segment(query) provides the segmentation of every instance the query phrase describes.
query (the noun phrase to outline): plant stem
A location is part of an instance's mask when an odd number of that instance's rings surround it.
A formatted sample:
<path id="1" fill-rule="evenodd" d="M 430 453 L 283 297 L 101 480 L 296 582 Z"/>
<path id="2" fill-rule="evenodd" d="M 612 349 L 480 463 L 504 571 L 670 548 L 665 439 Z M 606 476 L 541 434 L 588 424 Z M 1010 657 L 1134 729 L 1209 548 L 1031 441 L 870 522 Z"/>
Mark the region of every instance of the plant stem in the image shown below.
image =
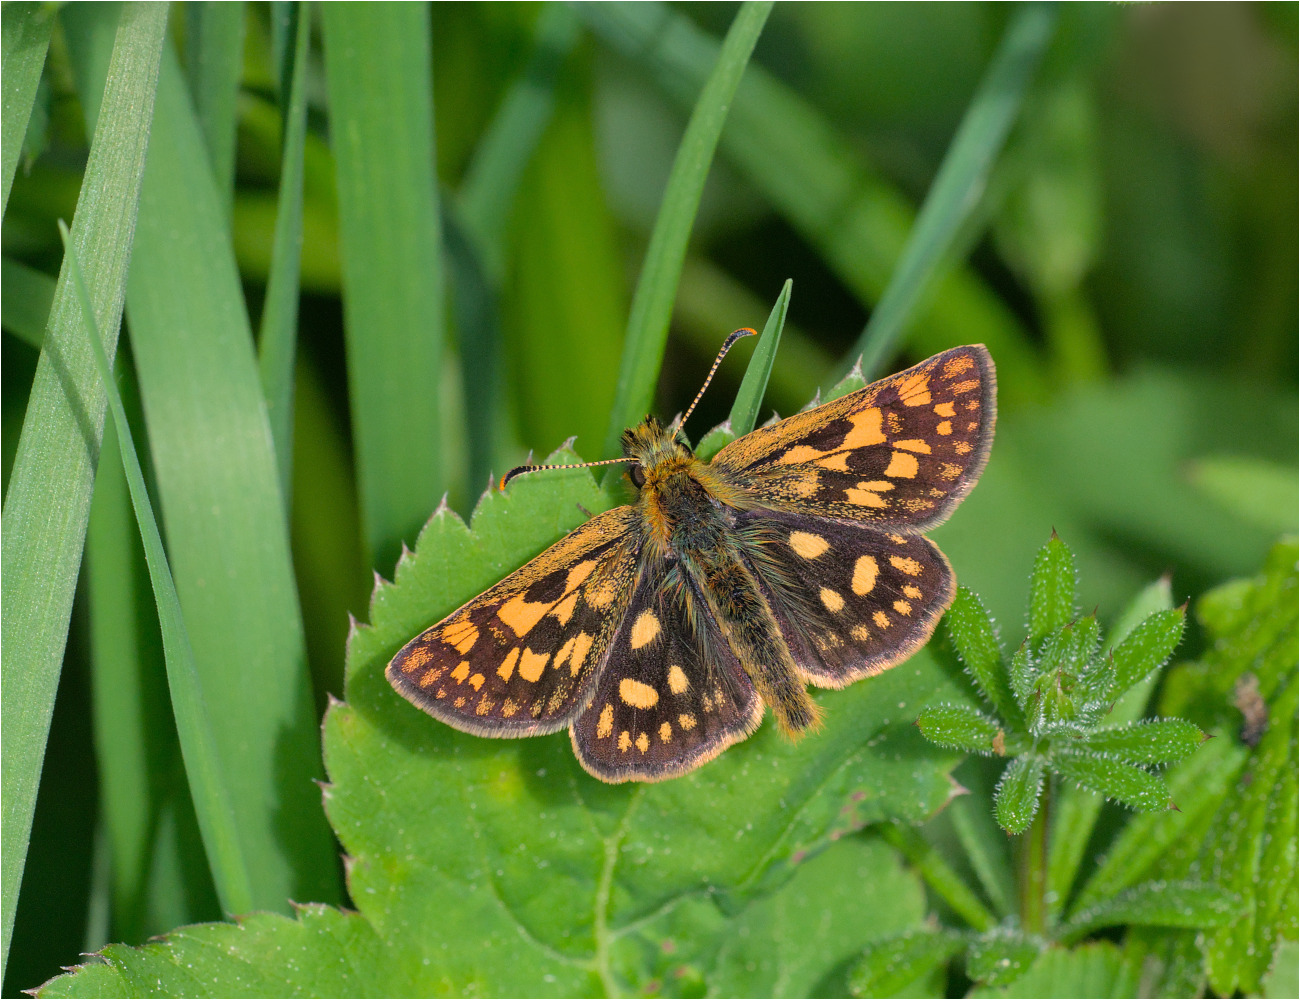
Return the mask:
<path id="1" fill-rule="evenodd" d="M 1046 930 L 1047 904 L 1045 894 L 1048 870 L 1047 861 L 1047 851 L 1053 783 L 1049 776 L 1044 786 L 1042 802 L 1022 845 L 1019 876 L 1021 921 L 1023 929 L 1028 933 L 1043 934 Z"/>

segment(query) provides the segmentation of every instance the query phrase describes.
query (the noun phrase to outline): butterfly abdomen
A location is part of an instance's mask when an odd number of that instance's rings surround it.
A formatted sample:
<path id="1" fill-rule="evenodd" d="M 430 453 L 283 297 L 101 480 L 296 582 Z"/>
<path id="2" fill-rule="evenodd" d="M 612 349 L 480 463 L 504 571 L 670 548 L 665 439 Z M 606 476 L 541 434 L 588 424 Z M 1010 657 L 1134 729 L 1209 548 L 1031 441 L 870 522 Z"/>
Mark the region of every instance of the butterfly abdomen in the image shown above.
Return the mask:
<path id="1" fill-rule="evenodd" d="M 683 553 L 683 566 L 696 580 L 728 644 L 766 703 L 771 706 L 781 730 L 792 737 L 819 723 L 819 715 L 780 631 L 770 606 L 752 573 L 737 556 L 735 543 Z"/>

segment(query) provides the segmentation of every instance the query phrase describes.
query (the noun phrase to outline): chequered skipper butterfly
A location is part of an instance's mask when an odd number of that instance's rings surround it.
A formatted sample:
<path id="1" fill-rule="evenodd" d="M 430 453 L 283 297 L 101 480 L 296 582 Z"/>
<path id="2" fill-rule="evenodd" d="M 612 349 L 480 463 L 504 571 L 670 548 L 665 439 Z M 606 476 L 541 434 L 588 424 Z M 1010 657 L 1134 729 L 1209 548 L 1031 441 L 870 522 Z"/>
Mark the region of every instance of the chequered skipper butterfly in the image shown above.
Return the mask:
<path id="1" fill-rule="evenodd" d="M 983 345 L 954 348 L 887 379 L 737 438 L 706 463 L 696 458 L 680 430 L 684 417 L 665 427 L 652 416 L 625 432 L 621 443 L 637 502 L 596 515 L 533 560 L 407 644 L 388 665 L 387 676 L 397 691 L 419 708 L 460 730 L 483 736 L 522 737 L 568 729 L 580 764 L 603 782 L 657 781 L 689 772 L 755 731 L 769 705 L 782 732 L 795 737 L 816 726 L 820 714 L 805 685 L 838 688 L 902 662 L 927 642 L 956 589 L 947 558 L 921 533 L 941 523 L 976 483 L 990 451 L 996 414 L 994 365 Z M 754 333 L 743 329 L 729 338 L 713 368 L 737 337 Z"/>

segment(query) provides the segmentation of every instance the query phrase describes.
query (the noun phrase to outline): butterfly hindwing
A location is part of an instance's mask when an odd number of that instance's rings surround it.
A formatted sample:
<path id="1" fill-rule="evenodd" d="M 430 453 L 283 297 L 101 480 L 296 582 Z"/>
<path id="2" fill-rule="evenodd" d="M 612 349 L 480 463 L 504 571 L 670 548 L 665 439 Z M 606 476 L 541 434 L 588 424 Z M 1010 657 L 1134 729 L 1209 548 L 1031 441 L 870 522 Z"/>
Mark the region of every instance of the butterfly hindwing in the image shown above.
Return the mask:
<path id="1" fill-rule="evenodd" d="M 463 731 L 487 736 L 525 736 L 561 730 L 581 707 L 614 631 L 622 620 L 634 584 L 640 544 L 639 523 L 634 507 L 621 507 L 593 517 L 529 563 L 408 643 L 389 664 L 386 675 L 401 695 L 431 715 Z"/>
<path id="2" fill-rule="evenodd" d="M 825 687 L 840 687 L 904 661 L 930 638 L 938 621 L 954 596 L 955 581 L 947 560 L 932 542 L 918 534 L 900 534 L 870 526 L 775 512 L 745 512 L 737 518 L 737 532 L 797 666 L 811 683 Z"/>
<path id="3" fill-rule="evenodd" d="M 690 584 L 679 576 L 676 568 L 647 566 L 620 627 L 613 637 L 589 705 L 572 723 L 572 741 L 579 760 L 588 771 L 607 782 L 662 780 L 688 772 L 750 734 L 761 722 L 765 705 Z"/>
<path id="4" fill-rule="evenodd" d="M 905 371 L 823 405 L 756 430 L 726 445 L 712 463 L 759 506 L 923 531 L 942 522 L 976 482 L 988 457 L 996 415 L 994 366 L 986 350 L 978 345 L 951 349 Z"/>

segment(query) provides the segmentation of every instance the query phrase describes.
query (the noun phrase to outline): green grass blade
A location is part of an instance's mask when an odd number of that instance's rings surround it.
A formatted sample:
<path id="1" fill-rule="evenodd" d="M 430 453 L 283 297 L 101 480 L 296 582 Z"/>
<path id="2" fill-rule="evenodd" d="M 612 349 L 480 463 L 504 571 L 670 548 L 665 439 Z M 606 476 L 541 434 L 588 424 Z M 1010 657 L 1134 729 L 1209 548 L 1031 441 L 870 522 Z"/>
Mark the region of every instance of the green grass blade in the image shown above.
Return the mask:
<path id="1" fill-rule="evenodd" d="M 756 423 L 779 347 L 792 289 L 792 281 L 787 279 L 769 316 L 753 353 L 730 412 L 729 419 L 733 432 L 738 437 L 750 432 Z"/>
<path id="2" fill-rule="evenodd" d="M 332 899 L 338 892 L 332 840 L 311 781 L 322 769 L 302 624 L 285 515 L 251 335 L 230 239 L 177 60 L 169 49 L 162 62 L 156 120 L 143 191 L 128 297 L 133 349 L 171 557 L 200 676 L 230 788 L 256 907 L 287 911 L 289 898 Z"/>
<path id="3" fill-rule="evenodd" d="M 705 182 L 736 91 L 773 4 L 749 0 L 737 14 L 699 96 L 678 149 L 646 253 L 630 311 L 622 363 L 603 453 L 607 456 L 616 454 L 621 433 L 650 410 L 666 341 L 674 301 L 691 230 Z"/>
<path id="4" fill-rule="evenodd" d="M 1057 14 L 1054 5 L 1031 3 L 1018 8 L 935 177 L 892 278 L 850 356 L 862 355 L 862 370 L 868 381 L 881 375 L 883 365 L 898 346 L 923 293 L 936 276 L 961 230 L 978 206 L 990 172 L 1021 107 L 1031 78 L 1052 36 Z"/>
<path id="5" fill-rule="evenodd" d="M 5 256 L 0 263 L 0 286 L 5 290 L 0 300 L 0 321 L 4 328 L 39 350 L 43 341 L 45 328 L 56 289 L 56 281 L 46 274 Z"/>
<path id="6" fill-rule="evenodd" d="M 413 540 L 445 488 L 439 430 L 441 362 L 444 336 L 444 306 L 440 223 L 436 177 L 429 11 L 424 6 L 339 3 L 322 7 L 332 143 L 336 161 L 349 383 L 364 540 L 369 564 L 392 567 L 403 539 Z"/>
<path id="7" fill-rule="evenodd" d="M 204 137 L 224 219 L 229 220 L 234 191 L 238 93 L 243 64 L 245 21 L 245 3 L 228 0 L 198 0 L 184 5 L 185 53 L 185 70 L 194 106 Z"/>
<path id="8" fill-rule="evenodd" d="M 0 85 L 0 182 L 3 186 L 3 195 L 0 201 L 0 216 L 6 207 L 40 80 L 56 14 L 49 5 L 31 2 L 5 4 L 0 13 L 0 64 L 3 68 L 3 79 Z"/>
<path id="9" fill-rule="evenodd" d="M 534 48 L 522 77 L 512 85 L 475 150 L 456 198 L 459 220 L 484 258 L 485 268 L 497 284 L 503 276 L 504 258 L 501 242 L 522 176 L 553 113 L 555 82 L 561 66 L 578 42 L 580 23 L 568 4 L 547 4 L 540 13 L 534 35 Z"/>
<path id="10" fill-rule="evenodd" d="M 215 725 L 207 704 L 174 581 L 171 574 L 124 409 L 94 317 L 92 302 L 81 276 L 77 258 L 65 227 L 60 224 L 90 341 L 102 383 L 106 387 L 123 466 L 141 536 L 158 611 L 178 733 L 208 858 L 222 904 L 227 913 L 246 913 L 255 901 L 252 878 L 242 847 L 228 779 L 215 738 Z"/>
<path id="11" fill-rule="evenodd" d="M 876 303 L 890 279 L 914 222 L 914 211 L 907 197 L 862 164 L 860 155 L 814 107 L 758 65 L 752 65 L 738 89 L 721 144 L 723 155 L 776 207 L 846 285 L 866 304 Z M 1005 406 L 1042 399 L 1045 394 L 1045 376 L 1025 330 L 1012 312 L 969 268 L 958 266 L 949 273 L 913 325 L 912 342 L 920 353 L 934 353 L 960 343 L 985 343 L 1002 373 L 1000 400 Z M 680 107 L 690 107 L 717 58 L 718 44 L 684 15 L 649 0 L 637 3 L 581 4 L 578 12 L 604 42 L 624 57 L 643 63 L 656 85 Z"/>
<path id="12" fill-rule="evenodd" d="M 66 268 L 61 273 L 30 395 L 4 506 L 3 557 L 2 717 L 0 754 L 5 762 L 0 786 L 3 814 L 0 868 L 3 872 L 3 954 L 7 956 L 33 811 L 85 536 L 104 411 L 104 391 L 80 325 L 80 311 Z M 72 242 L 83 258 L 96 264 L 88 276 L 97 318 L 108 350 L 115 350 L 167 16 L 164 5 L 136 4 L 124 8 L 108 66 L 101 102 L 109 111 L 96 126 L 74 220 Z"/>
<path id="13" fill-rule="evenodd" d="M 447 219 L 447 254 L 459 347 L 468 443 L 468 482 L 471 494 L 485 482 L 507 446 L 506 417 L 501 398 L 504 374 L 500 293 L 505 275 L 507 228 L 512 215 L 531 214 L 519 227 L 522 237 L 511 248 L 521 259 L 520 273 L 529 272 L 529 243 L 548 239 L 552 233 L 534 233 L 532 224 L 549 206 L 527 203 L 516 205 L 540 146 L 545 150 L 544 134 L 551 133 L 551 145 L 564 140 L 554 136 L 555 89 L 560 70 L 577 42 L 580 24 L 567 4 L 549 4 L 542 9 L 534 31 L 533 50 L 522 76 L 511 85 L 476 148 Z M 568 230 L 591 242 L 596 234 L 581 221 L 599 224 L 604 220 L 575 218 L 582 204 L 566 197 L 563 209 Z M 548 335 L 560 321 L 574 334 L 567 317 L 546 316 Z M 529 385 L 544 383 L 545 376 L 524 363 L 520 366 L 531 373 Z M 603 320 L 600 295 L 585 300 Z M 560 170 L 574 174 L 574 160 L 567 157 Z M 547 168 L 533 164 L 532 183 L 541 183 L 536 176 Z M 622 302 L 611 303 L 621 322 Z M 587 183 L 586 170 L 578 169 L 581 178 L 566 178 Z M 593 359 L 597 365 L 605 360 L 598 350 Z M 599 336 L 608 344 L 607 330 L 602 329 Z M 588 272 L 582 277 L 602 286 Z M 552 356 L 556 342 L 547 337 Z M 524 318 L 533 318 L 531 310 L 522 310 Z M 597 432 L 603 431 L 604 412 Z"/>
<path id="14" fill-rule="evenodd" d="M 293 3 L 291 10 L 293 46 L 291 52 L 292 68 L 284 108 L 285 121 L 279 192 L 273 249 L 260 327 L 258 361 L 286 510 L 289 506 L 292 477 L 294 360 L 295 356 L 302 240 L 304 155 L 306 135 L 306 67 L 310 34 L 310 11 L 303 3 Z"/>

